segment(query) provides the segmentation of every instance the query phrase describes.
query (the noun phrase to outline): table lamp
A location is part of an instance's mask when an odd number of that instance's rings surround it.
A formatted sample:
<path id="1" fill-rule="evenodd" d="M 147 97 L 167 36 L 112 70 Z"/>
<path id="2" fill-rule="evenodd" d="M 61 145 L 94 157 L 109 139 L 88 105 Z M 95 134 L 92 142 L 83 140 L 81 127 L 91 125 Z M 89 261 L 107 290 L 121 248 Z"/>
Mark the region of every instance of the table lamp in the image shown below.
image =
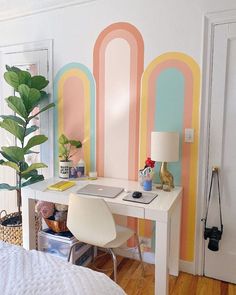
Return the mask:
<path id="1" fill-rule="evenodd" d="M 162 162 L 161 163 L 159 174 L 161 182 L 161 187 L 165 190 L 170 191 L 172 187 L 173 189 L 174 187 L 174 181 L 173 176 L 167 169 L 167 162 L 175 162 L 179 160 L 179 133 L 175 132 L 152 132 L 151 135 L 151 159 L 158 162 Z"/>

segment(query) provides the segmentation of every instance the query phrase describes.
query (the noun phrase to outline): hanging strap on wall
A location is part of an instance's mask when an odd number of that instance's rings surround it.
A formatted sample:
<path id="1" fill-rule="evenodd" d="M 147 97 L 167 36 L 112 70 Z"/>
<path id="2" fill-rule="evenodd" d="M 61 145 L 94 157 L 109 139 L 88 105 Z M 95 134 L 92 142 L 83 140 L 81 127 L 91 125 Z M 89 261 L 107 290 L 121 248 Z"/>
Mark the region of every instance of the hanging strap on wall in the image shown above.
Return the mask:
<path id="1" fill-rule="evenodd" d="M 211 195 L 212 189 L 214 176 L 215 178 L 216 176 L 217 180 L 218 197 L 219 207 L 220 219 L 221 231 L 223 234 L 223 225 L 222 218 L 221 201 L 220 187 L 219 178 L 219 169 L 217 167 L 213 167 L 212 170 L 210 185 L 209 193 L 208 198 L 207 206 L 206 211 L 206 215 L 204 219 L 201 220 L 204 221 L 205 229 L 207 226 L 207 221 L 209 208 L 210 204 Z"/>

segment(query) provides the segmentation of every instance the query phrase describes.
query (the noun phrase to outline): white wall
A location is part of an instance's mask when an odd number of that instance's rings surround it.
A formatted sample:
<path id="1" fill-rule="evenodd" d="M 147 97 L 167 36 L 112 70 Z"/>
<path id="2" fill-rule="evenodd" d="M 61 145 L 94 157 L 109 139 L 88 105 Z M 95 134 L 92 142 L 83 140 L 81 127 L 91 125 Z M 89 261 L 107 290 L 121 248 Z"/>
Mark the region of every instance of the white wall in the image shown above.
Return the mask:
<path id="1" fill-rule="evenodd" d="M 82 5 L 74 6 L 7 21 L 0 23 L 0 46 L 46 39 L 54 39 L 54 72 L 56 73 L 61 66 L 69 62 L 75 61 L 82 62 L 92 69 L 92 61 L 93 45 L 98 35 L 105 27 L 114 22 L 123 21 L 131 22 L 139 29 L 144 39 L 145 49 L 145 66 L 155 57 L 160 54 L 167 51 L 181 51 L 192 56 L 201 65 L 203 20 L 203 16 L 207 12 L 236 8 L 236 2 L 232 0 L 164 0 L 99 0 L 98 1 Z"/>
<path id="2" fill-rule="evenodd" d="M 129 22 L 136 26 L 143 36 L 145 47 L 144 57 L 145 67 L 156 57 L 161 54 L 168 51 L 178 51 L 183 52 L 193 57 L 201 67 L 202 59 L 203 29 L 204 15 L 209 12 L 232 9 L 236 9 L 236 0 L 98 0 L 94 2 L 82 5 L 74 6 L 7 21 L 0 22 L 0 46 L 30 42 L 48 39 L 53 39 L 54 43 L 54 74 L 65 64 L 71 62 L 80 62 L 88 66 L 92 71 L 93 65 L 93 47 L 100 32 L 109 25 L 115 22 Z"/>

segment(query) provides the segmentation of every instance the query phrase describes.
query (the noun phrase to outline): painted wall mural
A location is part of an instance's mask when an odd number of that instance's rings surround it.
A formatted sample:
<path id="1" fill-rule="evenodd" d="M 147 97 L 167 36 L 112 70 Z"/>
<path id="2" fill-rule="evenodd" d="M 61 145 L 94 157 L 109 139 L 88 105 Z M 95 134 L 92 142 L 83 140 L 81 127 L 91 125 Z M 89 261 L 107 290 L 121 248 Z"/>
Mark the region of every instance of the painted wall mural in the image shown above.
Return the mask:
<path id="1" fill-rule="evenodd" d="M 55 114 L 54 118 L 55 122 L 55 141 L 54 145 L 55 149 L 55 172 L 57 175 L 58 163 L 58 137 L 63 133 L 70 138 L 82 140 L 83 144 L 82 149 L 72 157 L 75 166 L 81 157 L 85 160 L 87 171 L 96 171 L 95 164 L 96 159 L 95 154 L 95 88 L 94 79 L 88 68 L 82 64 L 78 63 L 70 63 L 61 68 L 55 77 L 54 88 L 54 95 L 56 103 Z"/>
<path id="2" fill-rule="evenodd" d="M 96 82 L 96 88 L 97 118 L 96 122 L 97 130 L 97 142 L 96 149 L 99 156 L 97 159 L 97 167 L 98 175 L 133 180 L 137 180 L 138 170 L 139 136 L 140 89 L 141 78 L 143 73 L 144 53 L 144 46 L 142 37 L 138 30 L 132 25 L 128 23 L 116 23 L 111 25 L 101 32 L 94 46 L 94 75 Z M 128 217 L 127 224 L 130 228 L 137 229 L 137 219 Z M 129 247 L 134 245 L 134 238 L 131 238 L 128 243 Z M 123 224 L 123 219 L 118 222 Z"/>
<path id="3" fill-rule="evenodd" d="M 185 128 L 194 128 L 195 134 L 195 141 L 191 144 L 181 142 L 179 163 L 170 163 L 170 169 L 174 175 L 176 184 L 184 187 L 182 218 L 181 251 L 181 260 L 193 261 L 194 255 L 194 240 L 197 180 L 198 144 L 198 132 L 200 77 L 199 67 L 191 57 L 183 53 L 177 52 L 169 52 L 157 57 L 144 69 L 144 46 L 141 34 L 134 26 L 128 23 L 116 23 L 109 26 L 102 31 L 95 42 L 93 57 L 93 70 L 94 78 L 87 67 L 78 63 L 69 64 L 63 67 L 56 76 L 54 93 L 55 99 L 58 103 L 55 114 L 56 140 L 59 134 L 63 132 L 67 135 L 84 139 L 84 147 L 80 154 L 72 160 L 76 162 L 80 156 L 85 159 L 89 170 L 97 170 L 100 176 L 121 178 L 136 180 L 138 169 L 143 167 L 146 157 L 150 155 L 150 139 L 151 131 L 177 131 L 182 135 Z M 138 229 L 139 235 L 152 239 L 152 249 L 144 249 L 151 252 L 154 247 L 154 222 L 116 216 L 117 221 L 134 229 Z M 130 239 L 128 246 L 134 246 L 134 241 Z M 95 96 L 95 86 L 94 79 L 96 83 L 96 99 Z M 55 143 L 56 151 L 57 158 L 57 143 Z M 157 172 L 159 167 L 155 167 Z"/>
<path id="4" fill-rule="evenodd" d="M 181 252 L 181 258 L 185 260 L 192 261 L 194 257 L 194 239 L 195 219 L 197 179 L 198 145 L 199 126 L 198 118 L 200 82 L 200 75 L 199 68 L 195 61 L 186 54 L 175 52 L 170 52 L 162 55 L 153 60 L 148 66 L 144 73 L 142 81 L 141 111 L 140 122 L 140 152 L 139 165 L 142 167 L 146 157 L 150 154 L 150 143 L 151 131 L 175 131 L 179 132 L 182 139 L 180 143 L 180 158 L 178 162 L 169 164 L 170 171 L 174 174 L 175 184 L 184 186 L 184 191 L 182 213 Z M 183 134 L 185 128 L 193 128 L 195 132 L 195 140 L 193 144 L 184 143 Z M 157 166 L 156 172 L 159 170 L 158 164 Z M 150 223 L 149 226 L 155 226 Z M 147 225 L 141 227 L 144 229 Z"/>
<path id="5" fill-rule="evenodd" d="M 138 163 L 139 133 L 140 86 L 141 78 L 143 72 L 144 46 L 142 37 L 138 30 L 132 25 L 128 23 L 115 23 L 105 29 L 98 37 L 94 47 L 94 75 L 96 82 L 96 92 L 97 114 L 96 127 L 97 125 L 97 141 L 96 148 L 99 155 L 97 159 L 97 171 L 100 176 L 114 176 L 120 178 L 127 178 L 133 181 L 137 179 Z M 120 165 L 114 171 L 110 163 L 116 159 L 116 165 Z"/>

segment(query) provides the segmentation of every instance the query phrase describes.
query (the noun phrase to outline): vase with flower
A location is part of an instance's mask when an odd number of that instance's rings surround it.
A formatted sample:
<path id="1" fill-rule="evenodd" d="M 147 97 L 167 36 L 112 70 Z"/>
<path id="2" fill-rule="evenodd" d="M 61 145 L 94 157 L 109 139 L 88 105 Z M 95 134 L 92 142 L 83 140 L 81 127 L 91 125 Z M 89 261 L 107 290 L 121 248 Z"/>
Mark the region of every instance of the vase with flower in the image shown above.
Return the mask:
<path id="1" fill-rule="evenodd" d="M 144 189 L 145 190 L 149 191 L 152 190 L 152 180 L 154 172 L 153 167 L 154 169 L 155 163 L 155 161 L 152 161 L 150 157 L 147 157 L 144 168 L 139 170 L 139 179 L 140 185 L 142 185 Z"/>

